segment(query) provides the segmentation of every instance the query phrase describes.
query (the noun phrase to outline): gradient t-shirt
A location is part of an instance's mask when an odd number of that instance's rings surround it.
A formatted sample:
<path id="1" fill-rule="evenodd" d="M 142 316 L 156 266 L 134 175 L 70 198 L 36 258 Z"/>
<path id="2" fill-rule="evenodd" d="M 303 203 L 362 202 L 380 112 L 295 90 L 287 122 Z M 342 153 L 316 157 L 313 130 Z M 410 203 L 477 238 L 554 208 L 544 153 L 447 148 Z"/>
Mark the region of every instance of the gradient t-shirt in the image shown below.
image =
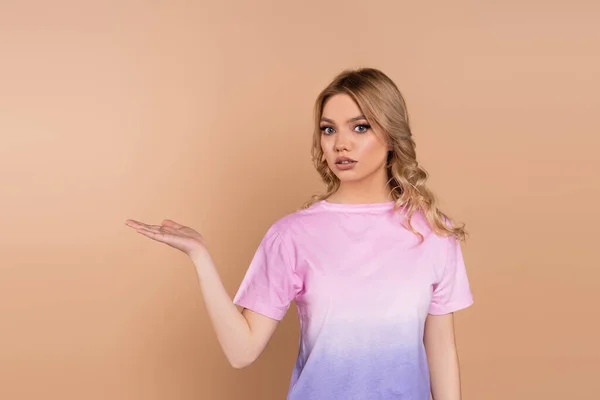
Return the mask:
<path id="1" fill-rule="evenodd" d="M 300 337 L 299 350 L 289 386 L 288 400 L 310 400 L 397 399 L 430 400 L 429 373 L 423 339 L 425 320 L 428 314 L 450 313 L 469 306 L 473 300 L 459 243 L 452 237 L 437 236 L 430 228 L 421 214 L 413 214 L 412 224 L 426 239 L 420 244 L 417 236 L 402 226 L 403 211 L 394 211 L 394 202 L 367 204 L 340 204 L 321 201 L 308 208 L 288 215 L 278 220 L 268 229 L 251 262 L 234 300 L 235 304 L 277 320 L 283 318 L 291 303 L 295 301 L 300 321 Z"/>

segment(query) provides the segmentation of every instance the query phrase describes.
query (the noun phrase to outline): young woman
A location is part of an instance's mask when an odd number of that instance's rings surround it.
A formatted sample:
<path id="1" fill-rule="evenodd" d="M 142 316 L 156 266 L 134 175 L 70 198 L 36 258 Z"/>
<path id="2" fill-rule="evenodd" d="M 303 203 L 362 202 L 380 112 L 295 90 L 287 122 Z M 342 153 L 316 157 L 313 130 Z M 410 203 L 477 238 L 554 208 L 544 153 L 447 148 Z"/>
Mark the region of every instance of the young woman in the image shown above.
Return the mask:
<path id="1" fill-rule="evenodd" d="M 287 399 L 296 400 L 404 399 L 428 400 L 431 394 L 435 400 L 460 400 L 460 374 L 454 334 L 453 313 L 473 303 L 460 245 L 466 234 L 465 229 L 439 210 L 433 194 L 425 185 L 427 175 L 417 162 L 405 102 L 396 85 L 380 70 L 365 68 L 341 73 L 318 95 L 312 155 L 315 165 L 326 185 L 325 194 L 315 197 L 301 209 L 278 220 L 267 231 L 233 300 L 225 290 L 201 235 L 190 228 L 167 219 L 160 225 L 150 225 L 128 219 L 127 224 L 143 235 L 181 250 L 190 256 L 196 268 L 206 307 L 223 350 L 233 367 L 242 368 L 252 363 L 262 352 L 291 303 L 295 301 L 300 319 L 301 339 Z"/>

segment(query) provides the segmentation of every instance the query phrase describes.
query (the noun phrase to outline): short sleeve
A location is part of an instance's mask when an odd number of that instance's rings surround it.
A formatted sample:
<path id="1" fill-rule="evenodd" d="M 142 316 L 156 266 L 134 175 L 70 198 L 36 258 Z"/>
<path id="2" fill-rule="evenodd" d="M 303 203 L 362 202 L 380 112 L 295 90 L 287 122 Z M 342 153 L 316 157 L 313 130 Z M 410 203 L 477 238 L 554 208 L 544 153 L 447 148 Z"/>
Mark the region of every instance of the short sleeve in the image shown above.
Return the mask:
<path id="1" fill-rule="evenodd" d="M 291 254 L 277 231 L 272 226 L 266 233 L 258 247 L 239 288 L 233 300 L 235 304 L 276 320 L 281 320 L 299 291 L 301 287 L 301 281 L 295 272 Z"/>
<path id="2" fill-rule="evenodd" d="M 446 255 L 441 275 L 433 286 L 433 291 L 429 311 L 430 314 L 439 315 L 451 313 L 470 306 L 474 303 L 461 248 L 459 243 L 454 236 L 444 239 L 446 244 L 445 249 Z"/>

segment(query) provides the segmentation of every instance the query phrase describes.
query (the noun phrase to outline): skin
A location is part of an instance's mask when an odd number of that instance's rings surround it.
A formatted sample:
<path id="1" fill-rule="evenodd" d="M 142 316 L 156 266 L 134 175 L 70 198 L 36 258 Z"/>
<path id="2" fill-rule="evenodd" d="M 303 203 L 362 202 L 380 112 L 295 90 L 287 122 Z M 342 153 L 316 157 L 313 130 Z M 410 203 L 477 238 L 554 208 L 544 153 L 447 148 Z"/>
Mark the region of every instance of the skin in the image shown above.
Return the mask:
<path id="1" fill-rule="evenodd" d="M 197 273 L 205 306 L 218 340 L 230 364 L 235 368 L 244 368 L 256 360 L 265 348 L 278 325 L 278 321 L 246 309 L 239 311 L 226 291 L 201 234 L 191 228 L 167 219 L 159 225 L 152 225 L 129 219 L 125 224 L 150 239 L 163 243 L 183 252 L 191 258 Z M 391 201 L 387 184 L 386 160 L 389 147 L 382 135 L 372 128 L 355 102 L 348 95 L 338 94 L 330 98 L 324 106 L 321 123 L 321 147 L 328 166 L 341 181 L 338 191 L 328 198 L 329 202 L 352 204 L 376 203 Z M 458 359 L 455 341 L 453 314 L 441 315 L 429 315 L 426 320 L 424 338 L 431 378 L 431 392 L 434 400 L 460 400 L 460 379 Z M 335 164 L 338 156 L 347 156 L 357 161 L 353 169 L 343 171 Z"/>
<path id="2" fill-rule="evenodd" d="M 338 94 L 332 97 L 325 103 L 320 124 L 321 132 L 321 147 L 328 166 L 341 182 L 340 186 L 336 193 L 329 197 L 327 201 L 342 203 L 375 203 L 391 201 L 387 187 L 387 173 L 385 167 L 389 147 L 382 135 L 376 132 L 367 121 L 359 108 L 349 95 Z M 354 167 L 350 170 L 341 170 L 335 162 L 336 157 L 345 156 L 357 161 Z"/>

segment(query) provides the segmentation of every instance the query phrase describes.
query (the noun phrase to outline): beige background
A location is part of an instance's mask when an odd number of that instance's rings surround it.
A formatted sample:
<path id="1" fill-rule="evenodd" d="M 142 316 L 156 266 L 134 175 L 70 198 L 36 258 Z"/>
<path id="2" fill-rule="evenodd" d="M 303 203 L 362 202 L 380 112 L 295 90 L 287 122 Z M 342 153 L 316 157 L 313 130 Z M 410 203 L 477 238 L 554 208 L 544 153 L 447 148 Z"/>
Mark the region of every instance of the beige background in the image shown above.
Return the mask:
<path id="1" fill-rule="evenodd" d="M 296 352 L 298 321 L 293 307 L 258 362 L 247 370 L 232 370 L 226 363 L 207 318 L 192 265 L 182 253 L 138 235 L 122 224 L 127 217 L 155 223 L 168 216 L 205 233 L 224 281 L 232 297 L 263 234 L 271 223 L 297 207 L 321 186 L 309 158 L 313 100 L 335 74 L 346 67 L 369 66 L 380 68 L 395 80 L 407 98 L 420 161 L 431 174 L 430 185 L 440 197 L 445 211 L 466 222 L 472 236 L 463 248 L 477 304 L 456 316 L 465 399 L 597 399 L 599 394 L 598 247 L 600 215 L 598 94 L 600 90 L 599 9 L 591 2 L 456 1 L 452 2 L 339 1 L 279 2 L 105 1 L 1 1 L 0 6 L 0 399 L 284 399 Z"/>

